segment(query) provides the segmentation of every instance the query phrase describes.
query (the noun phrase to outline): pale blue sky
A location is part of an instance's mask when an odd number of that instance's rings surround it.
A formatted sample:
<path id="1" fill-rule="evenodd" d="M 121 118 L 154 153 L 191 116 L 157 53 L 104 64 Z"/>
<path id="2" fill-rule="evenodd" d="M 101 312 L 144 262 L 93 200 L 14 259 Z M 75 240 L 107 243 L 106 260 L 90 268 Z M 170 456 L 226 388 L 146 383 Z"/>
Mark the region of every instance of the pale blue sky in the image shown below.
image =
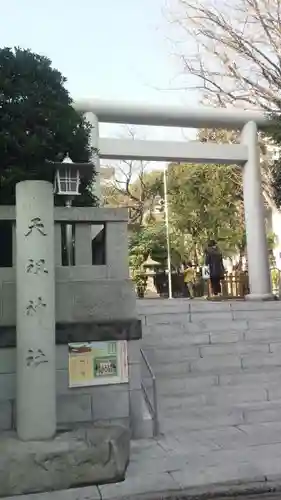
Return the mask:
<path id="1" fill-rule="evenodd" d="M 170 28 L 163 14 L 165 0 L 11 0 L 0 0 L 0 46 L 20 46 L 48 56 L 54 64 L 68 79 L 67 86 L 73 98 L 86 97 L 135 101 L 144 101 L 154 103 L 194 105 L 194 95 L 179 91 L 161 91 L 156 89 L 170 88 L 181 85 L 180 66 L 178 59 L 172 55 L 173 49 L 168 39 Z M 144 131 L 145 138 L 183 138 L 182 131 L 173 129 L 154 129 Z M 121 134 L 117 126 L 102 127 L 102 133 L 113 135 Z"/>

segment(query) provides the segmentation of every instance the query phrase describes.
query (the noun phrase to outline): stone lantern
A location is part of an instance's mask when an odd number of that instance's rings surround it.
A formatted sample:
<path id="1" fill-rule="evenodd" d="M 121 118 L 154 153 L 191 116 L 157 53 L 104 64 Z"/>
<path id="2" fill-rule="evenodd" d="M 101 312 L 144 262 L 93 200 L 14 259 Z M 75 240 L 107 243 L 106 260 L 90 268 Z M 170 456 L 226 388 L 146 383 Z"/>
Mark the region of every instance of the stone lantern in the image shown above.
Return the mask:
<path id="1" fill-rule="evenodd" d="M 147 292 L 151 295 L 158 295 L 157 290 L 155 286 L 155 276 L 157 272 L 157 271 L 161 266 L 161 264 L 151 258 L 150 254 L 147 259 L 143 264 L 143 268 L 144 268 L 148 279 L 147 280 Z"/>

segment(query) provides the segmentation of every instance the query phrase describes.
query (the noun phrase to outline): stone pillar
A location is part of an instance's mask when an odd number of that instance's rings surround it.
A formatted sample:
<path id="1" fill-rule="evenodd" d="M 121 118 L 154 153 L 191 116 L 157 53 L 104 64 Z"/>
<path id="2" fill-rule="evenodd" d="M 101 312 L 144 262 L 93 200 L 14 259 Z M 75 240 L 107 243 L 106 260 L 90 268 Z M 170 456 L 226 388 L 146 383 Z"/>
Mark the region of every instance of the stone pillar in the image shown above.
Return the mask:
<path id="1" fill-rule="evenodd" d="M 99 148 L 99 124 L 97 116 L 91 112 L 87 112 L 85 115 L 86 120 L 91 124 L 90 145 L 94 148 Z M 95 184 L 95 188 L 94 193 L 102 204 L 101 186 L 100 165 L 100 160 L 98 155 L 94 154 L 91 160 L 94 162 L 96 171 Z"/>
<path id="2" fill-rule="evenodd" d="M 53 188 L 50 183 L 42 181 L 25 181 L 16 185 L 16 246 L 17 250 L 16 263 L 17 309 L 17 429 L 18 437 L 23 440 L 41 440 L 53 438 L 56 430 L 56 392 L 55 369 L 55 285 L 54 262 L 54 223 Z"/>
<path id="3" fill-rule="evenodd" d="M 260 156 L 258 144 L 257 127 L 255 122 L 249 122 L 245 126 L 242 132 L 242 141 L 248 148 L 248 160 L 245 164 L 243 170 L 243 181 L 244 203 L 246 232 L 250 294 L 245 298 L 255 300 L 267 300 L 273 298 L 270 279 L 268 252 L 266 236 L 264 203 L 262 195 L 260 163 Z"/>

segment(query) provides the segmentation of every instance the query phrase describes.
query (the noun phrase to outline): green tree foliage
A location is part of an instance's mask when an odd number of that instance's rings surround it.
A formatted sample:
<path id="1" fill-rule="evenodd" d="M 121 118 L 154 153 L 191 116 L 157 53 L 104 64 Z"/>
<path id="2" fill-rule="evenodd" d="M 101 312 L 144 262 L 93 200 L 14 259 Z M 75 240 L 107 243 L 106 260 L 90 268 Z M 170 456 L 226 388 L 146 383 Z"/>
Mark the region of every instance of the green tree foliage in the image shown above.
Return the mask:
<path id="1" fill-rule="evenodd" d="M 281 206 L 281 162 L 279 161 L 275 161 L 272 166 L 272 184 L 273 198 L 276 205 L 280 210 Z"/>
<path id="2" fill-rule="evenodd" d="M 144 261 L 147 259 L 148 255 L 151 255 L 152 259 L 157 261 L 164 266 L 167 258 L 166 243 L 166 233 L 165 226 L 163 222 L 155 223 L 145 226 L 139 227 L 130 234 L 129 242 L 130 264 L 132 268 L 140 268 Z"/>
<path id="3" fill-rule="evenodd" d="M 220 165 L 207 165 L 171 164 L 168 170 L 168 194 L 170 237 L 173 265 L 177 266 L 184 260 L 191 258 L 197 263 L 201 263 L 204 248 L 208 239 L 213 238 L 218 239 L 225 254 L 232 254 L 238 251 L 242 256 L 245 251 L 245 241 L 244 218 L 242 184 L 242 172 L 240 167 Z M 149 252 L 154 260 L 161 260 L 157 255 L 157 247 L 165 249 L 164 256 L 166 260 L 166 238 L 163 210 L 156 218 L 153 211 L 156 199 L 160 197 L 163 202 L 163 171 L 153 171 L 144 175 L 141 180 L 137 179 L 130 187 L 131 192 L 139 199 L 145 200 L 145 206 L 150 208 L 146 217 L 142 217 L 142 221 L 146 223 L 146 227 L 135 227 L 136 231 L 131 239 L 130 251 L 134 261 L 144 262 Z M 208 141 L 224 143 L 235 142 L 238 136 L 235 131 L 201 129 L 198 134 L 198 139 L 203 142 Z"/>
<path id="4" fill-rule="evenodd" d="M 88 162 L 91 156 L 91 151 L 89 144 L 90 125 L 73 109 L 71 97 L 64 86 L 66 80 L 61 73 L 52 67 L 50 60 L 31 51 L 18 48 L 2 48 L 0 52 L 0 187 L 0 204 L 13 204 L 15 200 L 15 184 L 20 181 L 37 179 L 53 181 L 53 174 L 44 160 L 61 161 L 67 152 L 73 161 Z M 83 180 L 80 189 L 82 195 L 76 198 L 74 203 L 81 205 L 94 205 L 97 201 L 91 191 L 91 183 L 87 185 Z M 61 204 L 61 199 L 56 201 Z"/>
<path id="5" fill-rule="evenodd" d="M 234 166 L 216 165 L 205 165 L 171 164 L 168 170 L 168 186 L 170 213 L 172 226 L 183 241 L 182 247 L 198 262 L 208 239 L 216 239 L 225 253 L 232 253 L 236 251 L 243 238 L 244 230 L 242 203 L 241 169 Z"/>

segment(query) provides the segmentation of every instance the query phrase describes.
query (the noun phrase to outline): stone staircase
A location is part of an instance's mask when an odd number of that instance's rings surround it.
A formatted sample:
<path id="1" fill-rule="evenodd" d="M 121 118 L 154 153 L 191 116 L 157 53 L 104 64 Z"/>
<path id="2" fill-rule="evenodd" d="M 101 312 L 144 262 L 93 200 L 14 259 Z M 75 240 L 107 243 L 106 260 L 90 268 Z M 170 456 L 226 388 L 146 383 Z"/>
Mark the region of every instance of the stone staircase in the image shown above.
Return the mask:
<path id="1" fill-rule="evenodd" d="M 171 434 L 180 436 L 182 432 L 198 431 L 228 427 L 229 432 L 223 437 L 230 440 L 232 446 L 238 428 L 243 433 L 243 426 L 261 423 L 281 423 L 281 302 L 254 303 L 239 301 L 214 303 L 200 300 L 189 301 L 182 299 L 174 300 L 144 300 L 138 302 L 140 315 L 143 323 L 143 347 L 157 377 L 158 401 L 161 432 L 167 435 Z M 223 446 L 228 446 L 224 441 Z"/>

